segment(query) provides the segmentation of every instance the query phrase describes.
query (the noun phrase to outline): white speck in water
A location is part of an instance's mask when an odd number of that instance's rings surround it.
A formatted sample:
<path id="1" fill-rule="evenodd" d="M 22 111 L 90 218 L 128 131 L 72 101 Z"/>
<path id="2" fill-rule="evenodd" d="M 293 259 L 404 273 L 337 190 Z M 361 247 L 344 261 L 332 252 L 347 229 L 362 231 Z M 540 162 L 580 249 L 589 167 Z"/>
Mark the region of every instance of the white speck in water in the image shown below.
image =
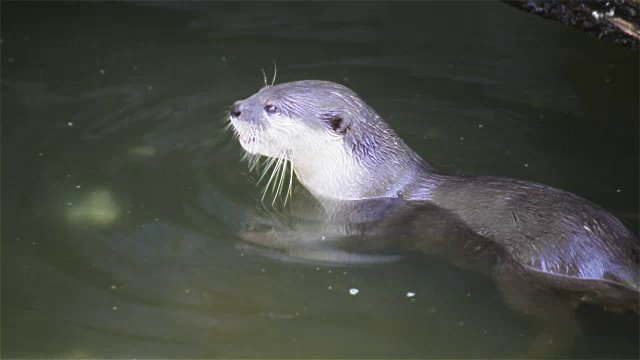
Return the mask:
<path id="1" fill-rule="evenodd" d="M 319 271 L 321 269 L 318 267 L 316 267 L 316 271 Z"/>
<path id="2" fill-rule="evenodd" d="M 10 57 L 8 60 L 9 63 L 13 63 L 15 61 L 14 58 Z"/>
<path id="3" fill-rule="evenodd" d="M 261 272 L 266 272 L 266 269 L 263 268 L 262 270 L 261 268 Z"/>
<path id="4" fill-rule="evenodd" d="M 119 310 L 118 309 L 118 308 L 119 307 L 115 306 L 111 308 L 115 311 Z"/>
<path id="5" fill-rule="evenodd" d="M 321 239 L 324 240 L 325 240 L 325 236 L 322 236 Z"/>
<path id="6" fill-rule="evenodd" d="M 599 19 L 601 16 L 598 12 L 594 11 L 593 10 L 592 15 L 596 20 L 600 20 Z"/>
<path id="7" fill-rule="evenodd" d="M 137 71 L 138 69 L 138 67 L 137 66 L 133 66 L 132 69 L 133 71 Z"/>
<path id="8" fill-rule="evenodd" d="M 221 59 L 221 61 L 225 62 L 226 60 L 226 56 L 222 56 Z"/>
<path id="9" fill-rule="evenodd" d="M 528 167 L 528 164 L 526 163 L 525 162 L 524 167 Z"/>
<path id="10" fill-rule="evenodd" d="M 72 206 L 72 203 L 70 202 L 66 204 L 69 206 Z"/>
<path id="11" fill-rule="evenodd" d="M 485 335 L 489 332 L 486 330 L 481 331 L 484 333 L 482 334 L 486 334 Z"/>
<path id="12" fill-rule="evenodd" d="M 348 77 L 344 77 L 343 79 L 346 83 L 347 81 L 348 83 L 349 79 Z"/>
<path id="13" fill-rule="evenodd" d="M 347 275 L 347 271 L 343 271 L 343 274 L 346 275 Z"/>
<path id="14" fill-rule="evenodd" d="M 467 297 L 471 297 L 471 293 L 467 293 Z"/>
<path id="15" fill-rule="evenodd" d="M 186 288 L 185 293 L 190 293 L 190 291 L 191 290 L 187 289 Z"/>
<path id="16" fill-rule="evenodd" d="M 332 290 L 332 286 L 328 286 L 328 290 Z"/>
<path id="17" fill-rule="evenodd" d="M 159 221 L 159 219 L 157 218 L 155 218 L 155 221 Z"/>
<path id="18" fill-rule="evenodd" d="M 464 137 L 460 137 L 460 140 L 464 140 Z"/>
<path id="19" fill-rule="evenodd" d="M 148 88 L 148 90 L 152 90 L 153 89 L 152 85 L 149 85 Z"/>
<path id="20" fill-rule="evenodd" d="M 464 326 L 464 321 L 459 321 L 458 324 L 458 326 Z"/>
<path id="21" fill-rule="evenodd" d="M 415 293 L 413 292 L 407 292 L 406 296 L 410 298 L 414 297 L 415 295 Z"/>
<path id="22" fill-rule="evenodd" d="M 240 256 L 244 256 L 244 253 L 240 253 Z"/>
<path id="23" fill-rule="evenodd" d="M 617 189 L 616 192 L 619 193 L 621 192 L 621 189 Z"/>
<path id="24" fill-rule="evenodd" d="M 356 288 L 351 288 L 349 291 L 349 292 L 351 295 L 355 295 L 359 293 L 359 290 Z"/>
<path id="25" fill-rule="evenodd" d="M 32 242 L 32 245 L 36 245 L 36 242 Z"/>
<path id="26" fill-rule="evenodd" d="M 100 69 L 100 74 L 103 75 L 105 74 L 105 70 L 104 69 Z"/>
<path id="27" fill-rule="evenodd" d="M 483 124 L 479 124 L 478 126 L 479 128 L 483 128 Z"/>
<path id="28" fill-rule="evenodd" d="M 111 289 L 114 290 L 112 289 L 116 289 L 116 285 L 111 285 Z"/>
<path id="29" fill-rule="evenodd" d="M 614 16 L 615 12 L 615 10 L 616 9 L 612 8 L 607 12 L 607 16 Z"/>
<path id="30" fill-rule="evenodd" d="M 73 122 L 68 122 L 67 125 L 69 127 L 73 127 L 74 126 Z"/>
<path id="31" fill-rule="evenodd" d="M 80 185 L 76 185 L 77 190 L 78 189 L 82 187 Z"/>
<path id="32" fill-rule="evenodd" d="M 41 152 L 38 153 L 39 156 L 43 156 L 45 154 Z"/>

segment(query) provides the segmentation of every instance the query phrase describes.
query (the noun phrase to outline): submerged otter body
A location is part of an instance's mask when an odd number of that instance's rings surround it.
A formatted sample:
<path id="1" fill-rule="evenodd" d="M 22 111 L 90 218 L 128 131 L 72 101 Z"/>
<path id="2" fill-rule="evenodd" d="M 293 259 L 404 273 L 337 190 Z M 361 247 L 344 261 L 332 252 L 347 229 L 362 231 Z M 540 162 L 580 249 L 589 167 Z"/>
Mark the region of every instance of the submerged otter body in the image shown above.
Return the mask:
<path id="1" fill-rule="evenodd" d="M 636 235 L 611 214 L 594 204 L 573 194 L 547 186 L 508 178 L 454 176 L 441 173 L 430 166 L 404 143 L 377 113 L 347 87 L 326 81 L 300 81 L 266 87 L 247 99 L 236 102 L 231 109 L 231 119 L 242 146 L 248 152 L 289 161 L 298 179 L 321 204 L 332 223 L 360 224 L 353 233 L 338 232 L 336 237 L 364 236 L 368 239 L 395 236 L 399 239 L 391 242 L 398 248 L 442 254 L 457 264 L 491 274 L 511 306 L 535 314 L 543 298 L 563 296 L 567 301 L 555 310 L 575 307 L 580 301 L 589 301 L 638 310 L 638 296 L 640 289 L 640 249 Z M 547 308 L 539 311 L 541 317 L 557 316 Z"/>

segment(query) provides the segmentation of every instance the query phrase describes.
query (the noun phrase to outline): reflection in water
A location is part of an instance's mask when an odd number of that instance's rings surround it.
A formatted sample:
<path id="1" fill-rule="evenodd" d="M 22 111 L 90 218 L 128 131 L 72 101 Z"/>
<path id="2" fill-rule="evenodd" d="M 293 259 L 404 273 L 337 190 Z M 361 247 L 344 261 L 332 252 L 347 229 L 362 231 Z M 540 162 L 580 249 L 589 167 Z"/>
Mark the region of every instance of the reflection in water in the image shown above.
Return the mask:
<path id="1" fill-rule="evenodd" d="M 81 199 L 79 203 L 74 206 L 72 203 L 68 203 L 67 218 L 70 222 L 82 222 L 88 224 L 99 225 L 108 225 L 113 223 L 118 216 L 118 209 L 111 193 L 106 190 L 94 190 Z"/>
<path id="2" fill-rule="evenodd" d="M 408 255 L 391 263 L 347 266 L 281 261 L 238 249 L 239 235 L 261 214 L 256 174 L 238 161 L 243 152 L 230 135 L 221 132 L 229 104 L 253 93 L 263 84 L 260 69 L 278 61 L 278 82 L 314 78 L 342 82 L 358 90 L 414 149 L 438 168 L 529 179 L 573 191 L 613 211 L 638 219 L 638 188 L 637 149 L 637 59 L 631 53 L 495 3 L 473 3 L 462 13 L 456 4 L 435 3 L 262 4 L 198 3 L 168 7 L 145 3 L 141 6 L 120 3 L 40 4 L 2 3 L 2 356 L 7 357 L 246 357 L 511 357 L 522 352 L 533 332 L 525 320 L 508 311 L 490 280 L 453 267 L 436 257 Z M 638 320 L 585 307 L 579 316 L 585 333 L 564 356 L 599 358 L 638 357 Z"/>

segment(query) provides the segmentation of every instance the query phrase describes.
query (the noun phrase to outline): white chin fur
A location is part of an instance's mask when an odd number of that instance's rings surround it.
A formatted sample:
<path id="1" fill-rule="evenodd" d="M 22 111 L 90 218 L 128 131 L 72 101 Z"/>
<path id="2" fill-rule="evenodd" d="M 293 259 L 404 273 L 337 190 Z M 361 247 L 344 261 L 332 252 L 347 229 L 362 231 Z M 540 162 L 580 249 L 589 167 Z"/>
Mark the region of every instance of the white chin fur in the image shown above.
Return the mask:
<path id="1" fill-rule="evenodd" d="M 241 140 L 240 139 L 240 143 L 244 150 L 252 154 L 260 154 L 261 156 L 261 153 L 256 150 L 256 146 L 257 147 L 255 142 L 245 142 Z"/>
<path id="2" fill-rule="evenodd" d="M 232 119 L 231 120 L 237 134 L 239 143 L 240 143 L 244 150 L 252 154 L 261 154 L 258 150 L 258 140 L 256 132 L 251 129 L 247 129 L 246 126 L 243 126 Z"/>

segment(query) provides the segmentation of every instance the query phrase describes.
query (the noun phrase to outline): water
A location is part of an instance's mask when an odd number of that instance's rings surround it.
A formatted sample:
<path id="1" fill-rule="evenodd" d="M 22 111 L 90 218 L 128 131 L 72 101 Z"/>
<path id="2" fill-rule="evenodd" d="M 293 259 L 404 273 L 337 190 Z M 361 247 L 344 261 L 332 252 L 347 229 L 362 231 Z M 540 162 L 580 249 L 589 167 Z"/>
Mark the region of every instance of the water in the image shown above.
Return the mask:
<path id="1" fill-rule="evenodd" d="M 520 356 L 535 333 L 526 319 L 508 310 L 490 280 L 455 268 L 441 260 L 418 255 L 388 266 L 333 267 L 287 262 L 237 250 L 237 232 L 260 198 L 257 175 L 240 162 L 241 147 L 222 129 L 229 104 L 253 94 L 263 83 L 260 67 L 270 76 L 276 60 L 279 82 L 306 79 L 333 80 L 351 87 L 380 112 L 414 150 L 435 166 L 453 172 L 507 176 L 537 181 L 572 191 L 607 208 L 638 230 L 638 56 L 572 29 L 525 14 L 500 3 L 237 3 L 189 4 L 60 3 L 56 4 L 2 3 L 2 356 L 7 357 L 138 357 L 391 357 L 488 358 Z M 638 317 L 584 308 L 578 314 L 584 333 L 558 357 L 638 358 Z"/>

